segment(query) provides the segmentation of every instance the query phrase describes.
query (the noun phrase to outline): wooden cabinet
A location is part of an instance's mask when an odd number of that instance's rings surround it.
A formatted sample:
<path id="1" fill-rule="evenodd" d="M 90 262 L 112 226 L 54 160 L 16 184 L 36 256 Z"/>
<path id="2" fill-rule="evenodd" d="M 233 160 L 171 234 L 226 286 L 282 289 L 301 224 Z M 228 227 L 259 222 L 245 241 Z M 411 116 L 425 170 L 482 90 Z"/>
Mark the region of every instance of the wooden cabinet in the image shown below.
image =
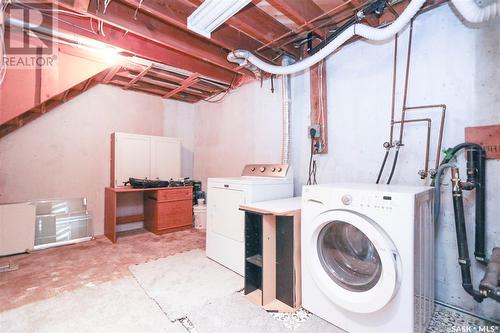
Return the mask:
<path id="1" fill-rule="evenodd" d="M 153 192 L 145 197 L 144 210 L 144 223 L 146 229 L 156 234 L 161 234 L 191 228 L 192 226 L 192 187 L 179 187 L 175 188 L 164 189 Z"/>
<path id="2" fill-rule="evenodd" d="M 181 173 L 181 147 L 180 140 L 176 138 L 143 135 L 124 133 L 113 133 L 111 137 L 111 187 L 119 187 L 130 178 L 142 178 L 167 180 L 171 178 L 179 178 Z"/>
<path id="3" fill-rule="evenodd" d="M 245 210 L 245 295 L 253 302 L 264 307 L 268 311 L 292 312 L 301 306 L 301 269 L 300 246 L 300 216 L 301 198 L 288 198 L 240 205 L 240 209 Z"/>

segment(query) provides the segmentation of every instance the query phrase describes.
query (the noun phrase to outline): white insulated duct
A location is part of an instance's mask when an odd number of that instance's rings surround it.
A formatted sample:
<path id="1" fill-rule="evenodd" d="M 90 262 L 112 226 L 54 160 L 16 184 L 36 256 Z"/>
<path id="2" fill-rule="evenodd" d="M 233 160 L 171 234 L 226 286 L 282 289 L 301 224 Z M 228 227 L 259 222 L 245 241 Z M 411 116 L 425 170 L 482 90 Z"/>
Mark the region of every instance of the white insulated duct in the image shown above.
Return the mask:
<path id="1" fill-rule="evenodd" d="M 363 37 L 369 40 L 374 40 L 379 41 L 388 39 L 394 36 L 402 30 L 410 21 L 414 17 L 425 2 L 425 0 L 412 0 L 406 8 L 396 20 L 388 26 L 383 28 L 376 28 L 363 24 L 356 24 L 348 28 L 344 31 L 332 41 L 315 54 L 299 62 L 286 66 L 276 66 L 263 61 L 248 51 L 244 50 L 236 50 L 228 54 L 228 60 L 242 64 L 246 62 L 254 65 L 260 69 L 269 73 L 279 75 L 292 74 L 306 69 L 324 59 L 352 37 L 356 35 Z M 478 7 L 474 0 L 452 0 L 452 2 L 463 17 L 467 20 L 475 23 L 487 20 L 499 15 L 500 9 L 500 0 L 497 0 L 486 7 L 482 8 Z"/>
<path id="2" fill-rule="evenodd" d="M 467 21 L 471 23 L 479 23 L 487 21 L 499 15 L 500 15 L 500 1 L 496 0 L 486 6 L 482 8 L 477 5 L 473 0 L 451 0 L 454 6 L 463 18 Z"/>

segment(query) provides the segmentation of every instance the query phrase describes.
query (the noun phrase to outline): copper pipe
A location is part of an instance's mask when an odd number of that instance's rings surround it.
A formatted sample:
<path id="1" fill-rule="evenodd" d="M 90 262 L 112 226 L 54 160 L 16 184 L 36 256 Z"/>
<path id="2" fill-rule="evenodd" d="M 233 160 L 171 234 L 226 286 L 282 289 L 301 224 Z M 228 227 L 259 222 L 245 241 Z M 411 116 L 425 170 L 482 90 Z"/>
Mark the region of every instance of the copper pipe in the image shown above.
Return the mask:
<path id="1" fill-rule="evenodd" d="M 392 95 L 391 116 L 390 128 L 390 132 L 389 147 L 393 145 L 394 120 L 395 112 L 395 100 L 396 90 L 397 68 L 397 58 L 398 38 L 398 34 L 396 34 L 395 37 L 393 65 L 393 76 Z"/>
<path id="2" fill-rule="evenodd" d="M 438 169 L 440 161 L 440 157 L 442 146 L 442 142 L 444 130 L 445 117 L 446 113 L 447 106 L 444 104 L 432 104 L 430 105 L 423 105 L 419 106 L 407 107 L 403 110 L 403 113 L 406 113 L 406 111 L 411 110 L 417 110 L 433 108 L 441 108 L 441 113 L 440 126 L 438 139 L 438 143 L 436 155 L 435 168 L 435 172 Z"/>
<path id="3" fill-rule="evenodd" d="M 422 179 L 426 178 L 429 172 L 429 166 L 430 144 L 430 138 L 431 134 L 432 120 L 429 118 L 421 118 L 417 119 L 411 119 L 403 121 L 395 121 L 392 123 L 397 124 L 401 124 L 402 127 L 404 123 L 426 122 L 427 122 L 427 133 L 425 149 L 425 154 L 424 167 L 423 174 L 420 174 Z"/>
<path id="4" fill-rule="evenodd" d="M 408 87 L 411 56 L 411 52 L 413 33 L 413 18 L 410 22 L 410 28 L 408 44 L 407 58 L 405 78 L 403 104 L 403 108 L 401 116 L 401 123 L 400 130 L 399 141 L 398 145 L 403 145 L 403 136 L 405 120 L 405 112 L 407 100 Z"/>

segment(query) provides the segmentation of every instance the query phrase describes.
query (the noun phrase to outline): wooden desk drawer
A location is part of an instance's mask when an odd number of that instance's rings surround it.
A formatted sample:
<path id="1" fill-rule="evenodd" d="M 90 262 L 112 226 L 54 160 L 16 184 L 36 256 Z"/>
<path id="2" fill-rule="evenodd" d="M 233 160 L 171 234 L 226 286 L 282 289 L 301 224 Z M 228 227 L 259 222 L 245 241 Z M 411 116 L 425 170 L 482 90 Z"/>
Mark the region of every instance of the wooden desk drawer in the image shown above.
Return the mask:
<path id="1" fill-rule="evenodd" d="M 166 202 L 157 203 L 157 229 L 162 230 L 166 229 L 192 225 L 192 200 L 182 200 L 184 201 Z"/>
<path id="2" fill-rule="evenodd" d="M 192 187 L 185 187 L 181 188 L 177 188 L 173 189 L 161 190 L 157 191 L 153 196 L 154 197 L 160 202 L 161 201 L 171 201 L 182 200 L 191 199 L 192 197 Z"/>

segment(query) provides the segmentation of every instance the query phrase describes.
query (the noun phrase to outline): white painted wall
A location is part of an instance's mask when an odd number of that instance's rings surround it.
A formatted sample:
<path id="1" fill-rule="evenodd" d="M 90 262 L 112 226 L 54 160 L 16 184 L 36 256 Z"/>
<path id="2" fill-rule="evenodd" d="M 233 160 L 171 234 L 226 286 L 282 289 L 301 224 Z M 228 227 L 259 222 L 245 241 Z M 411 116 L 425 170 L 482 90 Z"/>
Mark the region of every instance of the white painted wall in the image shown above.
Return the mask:
<path id="1" fill-rule="evenodd" d="M 181 160 L 181 177 L 193 177 L 194 137 L 194 132 L 193 128 L 195 120 L 195 105 L 193 104 L 192 104 L 169 99 L 163 100 L 164 110 L 164 126 L 163 136 L 180 138 L 182 147 Z"/>
<path id="2" fill-rule="evenodd" d="M 110 134 L 115 131 L 150 135 L 163 135 L 163 103 L 161 98 L 135 92 L 123 90 L 112 86 L 98 85 L 5 137 L 0 140 L 0 203 L 50 198 L 87 197 L 92 215 L 95 235 L 103 234 L 104 204 L 104 187 L 109 186 L 110 178 Z M 133 194 L 120 199 L 120 203 L 133 213 L 141 209 L 142 199 Z"/>
<path id="3" fill-rule="evenodd" d="M 273 95 L 270 90 L 270 80 L 265 80 L 261 89 L 260 82 L 253 82 L 239 88 L 226 96 L 222 103 L 213 103 L 201 102 L 196 104 L 194 124 L 194 177 L 201 180 L 205 186 L 207 177 L 239 176 L 245 164 L 254 163 L 279 163 L 281 159 L 281 138 L 282 134 L 281 119 L 281 97 L 280 84 L 275 82 L 276 89 Z"/>
<path id="4" fill-rule="evenodd" d="M 448 105 L 444 139 L 444 147 L 449 147 L 464 141 L 464 127 L 500 123 L 500 18 L 477 29 L 464 26 L 448 6 L 444 6 L 419 16 L 414 23 L 414 37 L 409 86 L 408 105 L 444 103 Z M 384 151 L 381 144 L 388 140 L 391 99 L 393 41 L 375 44 L 361 41 L 350 45 L 328 58 L 327 66 L 328 116 L 329 134 L 329 155 L 318 158 L 318 179 L 321 183 L 340 181 L 375 182 Z M 436 268 L 436 296 L 438 300 L 453 304 L 487 317 L 500 319 L 500 305 L 489 299 L 478 305 L 462 290 L 457 257 L 457 252 L 450 187 L 444 186 L 441 221 L 437 229 Z M 293 138 L 292 159 L 295 170 L 296 192 L 300 194 L 302 185 L 307 179 L 307 170 L 309 147 L 307 136 L 310 109 L 309 94 L 309 75 L 307 71 L 296 76 L 293 81 Z M 423 168 L 425 125 L 408 125 L 404 139 L 406 145 L 401 150 L 399 163 L 393 180 L 394 184 L 426 184 L 417 175 L 418 170 Z M 497 221 L 500 214 L 500 160 L 489 160 L 487 166 L 487 249 L 500 245 L 500 226 Z M 404 72 L 408 35 L 408 28 L 399 39 L 398 85 L 396 114 L 398 119 L 402 103 Z M 472 196 L 468 195 L 466 201 L 470 253 L 473 254 L 473 215 Z M 433 119 L 432 141 L 436 143 L 438 116 L 435 111 L 420 113 Z M 474 263 L 474 285 L 478 285 L 483 271 L 480 266 Z M 449 173 L 444 181 L 449 185 Z M 384 180 L 390 171 L 387 166 Z M 432 154 L 431 165 L 435 160 Z"/>

